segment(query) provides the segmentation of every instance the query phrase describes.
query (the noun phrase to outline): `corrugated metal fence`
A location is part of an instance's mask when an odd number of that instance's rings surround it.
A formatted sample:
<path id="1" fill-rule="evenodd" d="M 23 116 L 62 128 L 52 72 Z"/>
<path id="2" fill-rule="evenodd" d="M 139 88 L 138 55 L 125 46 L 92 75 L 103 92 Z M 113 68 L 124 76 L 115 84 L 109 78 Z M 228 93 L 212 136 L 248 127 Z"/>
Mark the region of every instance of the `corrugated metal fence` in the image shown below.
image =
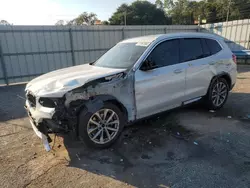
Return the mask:
<path id="1" fill-rule="evenodd" d="M 50 71 L 74 65 L 77 65 L 94 61 L 114 45 L 123 39 L 128 38 L 145 35 L 166 33 L 170 32 L 191 31 L 197 31 L 197 26 L 125 26 L 80 26 L 76 27 L 54 26 L 0 26 L 0 58 L 1 62 L 0 73 L 0 84 L 8 84 L 28 81 L 37 76 Z"/>
<path id="2" fill-rule="evenodd" d="M 239 20 L 233 22 L 202 25 L 200 29 L 198 26 L 179 25 L 161 26 L 79 26 L 75 27 L 59 26 L 0 26 L 0 84 L 8 84 L 20 82 L 26 82 L 39 75 L 58 69 L 70 66 L 82 64 L 94 61 L 118 42 L 124 39 L 143 35 L 158 34 L 174 32 L 198 32 L 211 32 L 225 37 L 231 49 L 235 51 L 245 49 L 249 49 L 250 24 L 250 20 Z"/>
<path id="3" fill-rule="evenodd" d="M 227 22 L 223 22 L 211 24 L 202 25 L 201 27 L 202 27 L 201 31 L 204 32 L 209 32 L 214 33 L 221 36 L 225 38 L 228 45 L 231 49 L 232 51 L 236 51 L 249 49 L 250 35 L 250 19 L 246 19 L 244 20 L 238 20 Z"/>

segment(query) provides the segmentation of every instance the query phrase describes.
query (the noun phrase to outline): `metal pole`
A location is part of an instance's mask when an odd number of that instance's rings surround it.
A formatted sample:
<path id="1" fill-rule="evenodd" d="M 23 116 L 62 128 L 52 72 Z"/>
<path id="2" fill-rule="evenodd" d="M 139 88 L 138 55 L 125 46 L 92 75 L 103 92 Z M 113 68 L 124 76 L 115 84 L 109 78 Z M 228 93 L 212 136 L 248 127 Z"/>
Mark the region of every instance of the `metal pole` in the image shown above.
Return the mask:
<path id="1" fill-rule="evenodd" d="M 126 18 L 127 20 L 126 15 L 126 10 L 124 13 L 124 23 L 125 27 L 127 24 L 126 21 L 127 23 Z"/>
<path id="2" fill-rule="evenodd" d="M 249 50 L 250 44 L 250 33 L 248 39 L 247 43 L 248 41 L 247 46 L 247 50 Z"/>
<path id="3" fill-rule="evenodd" d="M 201 16 L 199 14 L 198 19 L 198 32 L 200 32 L 200 22 Z"/>
<path id="4" fill-rule="evenodd" d="M 122 38 L 124 41 L 125 37 L 125 27 L 123 27 L 122 32 Z"/>
<path id="5" fill-rule="evenodd" d="M 76 65 L 75 60 L 75 55 L 74 51 L 73 40 L 72 30 L 70 27 L 69 32 L 70 44 L 71 52 L 72 60 L 72 64 L 73 66 Z"/>
<path id="6" fill-rule="evenodd" d="M 229 1 L 227 14 L 226 21 L 227 22 L 228 22 L 230 10 L 231 0 L 227 0 Z"/>
<path id="7" fill-rule="evenodd" d="M 1 44 L 1 40 L 0 43 L 0 58 L 2 69 L 3 74 L 6 86 L 7 85 L 9 84 L 8 79 L 7 72 L 4 59 L 2 48 Z"/>

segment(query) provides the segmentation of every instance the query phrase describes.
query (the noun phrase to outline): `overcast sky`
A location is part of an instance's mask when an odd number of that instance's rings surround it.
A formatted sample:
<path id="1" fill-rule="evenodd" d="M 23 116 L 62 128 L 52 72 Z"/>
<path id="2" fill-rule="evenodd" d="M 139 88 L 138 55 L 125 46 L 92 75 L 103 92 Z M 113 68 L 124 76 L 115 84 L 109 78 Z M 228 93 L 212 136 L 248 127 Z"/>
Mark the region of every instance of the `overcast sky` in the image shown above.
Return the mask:
<path id="1" fill-rule="evenodd" d="M 17 25 L 53 25 L 59 20 L 70 20 L 74 18 L 84 11 L 96 13 L 99 19 L 104 20 L 108 20 L 108 19 L 120 4 L 125 3 L 130 3 L 135 0 L 0 0 L 0 4 L 1 8 L 0 13 L 0 20 L 6 20 L 10 23 Z M 156 0 L 148 0 L 154 3 Z"/>

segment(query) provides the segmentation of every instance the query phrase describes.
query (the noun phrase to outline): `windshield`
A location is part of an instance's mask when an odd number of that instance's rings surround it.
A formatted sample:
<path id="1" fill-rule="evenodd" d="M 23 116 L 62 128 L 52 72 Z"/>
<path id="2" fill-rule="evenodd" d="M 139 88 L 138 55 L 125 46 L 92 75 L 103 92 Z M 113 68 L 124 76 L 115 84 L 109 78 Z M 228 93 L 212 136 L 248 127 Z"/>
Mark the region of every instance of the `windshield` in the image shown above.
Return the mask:
<path id="1" fill-rule="evenodd" d="M 112 48 L 96 61 L 94 65 L 96 66 L 112 68 L 126 68 L 126 69 L 132 66 L 138 59 L 146 49 L 147 47 L 148 46 L 142 43 L 138 43 L 134 42 L 136 43 L 119 43 Z"/>

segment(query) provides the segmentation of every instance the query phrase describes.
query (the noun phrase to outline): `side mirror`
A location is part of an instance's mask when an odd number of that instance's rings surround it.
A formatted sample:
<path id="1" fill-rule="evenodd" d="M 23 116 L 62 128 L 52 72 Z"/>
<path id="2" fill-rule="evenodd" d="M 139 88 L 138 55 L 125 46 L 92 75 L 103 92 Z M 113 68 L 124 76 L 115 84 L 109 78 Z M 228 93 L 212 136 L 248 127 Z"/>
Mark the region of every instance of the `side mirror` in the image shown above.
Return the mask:
<path id="1" fill-rule="evenodd" d="M 140 69 L 140 70 L 145 71 L 151 70 L 159 67 L 154 63 L 154 62 L 149 60 L 145 60 Z"/>

